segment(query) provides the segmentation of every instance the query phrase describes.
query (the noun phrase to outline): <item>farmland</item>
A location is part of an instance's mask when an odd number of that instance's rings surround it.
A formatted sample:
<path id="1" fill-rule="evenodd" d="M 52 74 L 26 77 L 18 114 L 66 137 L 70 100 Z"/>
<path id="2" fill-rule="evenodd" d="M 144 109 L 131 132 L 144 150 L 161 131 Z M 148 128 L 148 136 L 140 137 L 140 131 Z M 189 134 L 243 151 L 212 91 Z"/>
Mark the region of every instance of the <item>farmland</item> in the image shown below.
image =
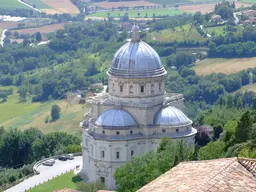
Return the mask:
<path id="1" fill-rule="evenodd" d="M 15 28 L 18 26 L 18 22 L 0 22 L 0 28 L 4 29 L 8 29 Z"/>
<path id="2" fill-rule="evenodd" d="M 191 40 L 189 41 L 195 40 L 200 41 L 202 42 L 206 40 L 206 38 L 200 35 L 197 31 L 195 27 L 191 27 L 191 25 L 187 24 L 188 25 L 184 25 L 181 27 L 177 27 L 173 29 L 168 29 L 150 33 L 147 38 L 149 39 L 147 40 L 154 40 L 162 42 L 172 42 L 176 41 L 178 42 L 182 42 L 186 40 Z"/>
<path id="3" fill-rule="evenodd" d="M 71 0 L 39 0 L 43 3 L 50 7 L 51 7 L 51 9 L 47 8 L 44 8 L 41 10 L 49 14 L 61 13 L 78 14 L 79 12 L 78 8 L 73 4 L 72 4 Z"/>
<path id="4" fill-rule="evenodd" d="M 40 0 L 24 0 L 24 2 L 25 2 L 33 6 L 34 6 L 39 9 L 49 9 L 51 8 Z"/>
<path id="5" fill-rule="evenodd" d="M 218 73 L 231 74 L 236 73 L 243 70 L 256 67 L 256 57 L 251 57 L 253 58 L 242 58 L 226 59 L 220 58 L 208 59 L 204 59 L 204 60 L 197 63 L 193 68 L 199 76 L 200 75 L 207 75 L 213 73 Z"/>
<path id="6" fill-rule="evenodd" d="M 15 32 L 16 31 L 21 34 L 33 34 L 37 32 L 39 32 L 43 34 L 44 33 L 48 33 L 53 32 L 59 29 L 64 29 L 64 25 L 66 24 L 63 23 L 59 23 L 61 24 L 56 24 L 46 25 L 41 27 L 35 28 L 29 28 L 16 30 L 12 30 L 12 32 Z"/>
<path id="7" fill-rule="evenodd" d="M 31 9 L 29 8 L 16 0 L 0 0 L 0 8 L 22 8 Z"/>
<path id="8" fill-rule="evenodd" d="M 159 5 L 155 3 L 151 3 L 146 1 L 125 1 L 121 2 L 123 1 L 117 2 L 106 2 L 108 1 L 104 2 L 92 3 L 92 5 L 103 8 L 107 9 L 116 8 L 124 6 L 128 7 L 143 6 L 152 6 Z"/>
<path id="9" fill-rule="evenodd" d="M 101 12 L 100 12 L 93 14 L 89 15 L 88 18 L 91 17 L 107 18 L 109 13 L 111 17 L 118 17 L 122 16 L 126 13 L 128 13 L 128 16 L 131 18 L 136 18 L 140 17 L 141 18 L 145 18 L 147 13 L 148 17 L 149 17 L 153 18 L 154 13 L 156 18 L 160 16 L 169 15 L 171 16 L 174 15 L 182 14 L 183 12 L 184 11 L 173 9 L 174 8 L 167 9 L 169 8 L 163 8 L 159 9 L 145 9 L 137 10 L 119 11 Z M 138 15 L 139 13 L 139 17 Z"/>
<path id="10" fill-rule="evenodd" d="M 148 2 L 156 3 L 161 4 L 166 4 L 166 5 L 170 4 L 181 3 L 181 2 L 180 0 L 148 0 Z M 183 0 L 182 2 L 186 2 L 190 1 L 188 0 Z"/>

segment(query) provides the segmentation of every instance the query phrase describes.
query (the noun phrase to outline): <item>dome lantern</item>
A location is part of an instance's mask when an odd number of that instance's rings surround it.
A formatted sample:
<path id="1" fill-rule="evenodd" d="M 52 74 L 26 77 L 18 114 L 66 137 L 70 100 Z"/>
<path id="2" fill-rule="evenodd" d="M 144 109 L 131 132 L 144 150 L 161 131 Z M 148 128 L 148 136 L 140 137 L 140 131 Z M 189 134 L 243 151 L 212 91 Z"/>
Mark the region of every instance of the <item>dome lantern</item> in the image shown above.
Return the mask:
<path id="1" fill-rule="evenodd" d="M 134 43 L 140 41 L 140 33 L 141 31 L 138 25 L 134 25 L 131 31 L 131 42 Z"/>

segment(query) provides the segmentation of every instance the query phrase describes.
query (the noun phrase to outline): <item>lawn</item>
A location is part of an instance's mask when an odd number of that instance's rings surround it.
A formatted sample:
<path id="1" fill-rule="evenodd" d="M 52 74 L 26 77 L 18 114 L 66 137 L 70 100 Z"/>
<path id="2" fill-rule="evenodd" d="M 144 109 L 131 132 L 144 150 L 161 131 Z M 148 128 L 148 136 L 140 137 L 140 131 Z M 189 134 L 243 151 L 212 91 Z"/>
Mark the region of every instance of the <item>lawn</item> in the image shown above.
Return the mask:
<path id="1" fill-rule="evenodd" d="M 206 39 L 206 38 L 200 35 L 197 31 L 195 27 L 188 24 L 186 25 L 181 26 L 183 27 L 176 27 L 173 29 L 169 29 L 163 30 L 156 32 L 149 33 L 147 37 L 147 40 L 154 40 L 164 42 L 174 42 L 172 41 L 182 42 L 186 40 L 194 40 L 202 42 L 207 40 Z"/>
<path id="2" fill-rule="evenodd" d="M 251 91 L 256 92 L 256 82 L 255 84 L 243 86 L 241 88 L 239 91 L 243 92 L 247 91 Z"/>
<path id="3" fill-rule="evenodd" d="M 76 183 L 80 182 L 81 181 L 80 177 L 74 174 L 73 171 L 67 173 L 57 177 L 53 179 L 30 190 L 28 191 L 31 192 L 52 192 L 52 191 L 65 188 L 76 189 Z"/>
<path id="4" fill-rule="evenodd" d="M 51 7 L 50 7 L 44 3 L 40 0 L 24 0 L 24 2 L 26 2 L 31 5 L 34 6 L 39 9 L 51 9 Z"/>
<path id="5" fill-rule="evenodd" d="M 130 18 L 139 18 L 137 17 L 143 18 L 146 17 L 146 13 L 150 19 L 151 18 L 152 18 L 155 13 L 155 17 L 167 15 L 171 16 L 180 14 L 184 13 L 183 11 L 172 8 L 162 8 L 158 9 L 151 9 L 131 10 L 125 11 L 127 10 L 122 11 L 118 11 L 102 12 L 95 13 L 87 16 L 87 18 L 94 17 L 95 17 L 107 18 L 109 13 L 110 15 L 115 18 L 117 17 L 124 16 L 126 12 Z M 140 14 L 138 17 L 138 12 Z"/>
<path id="6" fill-rule="evenodd" d="M 256 4 L 256 0 L 240 0 L 240 2 L 250 3 L 255 4 Z"/>
<path id="7" fill-rule="evenodd" d="M 0 8 L 23 8 L 30 9 L 30 8 L 21 3 L 16 0 L 0 0 Z"/>
<path id="8" fill-rule="evenodd" d="M 226 26 L 224 25 L 220 26 L 218 26 L 205 28 L 206 32 L 211 35 L 212 35 L 213 32 L 214 34 L 220 36 L 218 35 L 223 35 L 225 32 Z"/>
<path id="9" fill-rule="evenodd" d="M 22 130 L 32 127 L 36 127 L 45 133 L 53 132 L 58 131 L 67 132 L 72 134 L 76 134 L 80 133 L 81 129 L 78 124 L 83 120 L 83 116 L 86 111 L 90 106 L 78 104 L 70 104 L 64 100 L 55 100 L 43 103 L 31 103 L 31 101 L 25 102 L 19 102 L 19 98 L 17 93 L 15 93 L 17 88 L 14 87 L 14 94 L 9 96 L 6 102 L 0 104 L 0 124 L 7 128 L 11 127 L 14 128 L 18 128 Z M 51 106 L 54 104 L 60 105 L 61 111 L 60 119 L 54 122 L 49 123 L 45 123 L 46 116 L 50 116 Z M 2 89 L 6 89 L 10 87 L 0 87 Z"/>
<path id="10" fill-rule="evenodd" d="M 200 75 L 207 75 L 213 73 L 219 73 L 230 74 L 237 73 L 240 71 L 245 70 L 249 68 L 255 68 L 256 66 L 256 57 L 251 57 L 253 58 L 236 58 L 232 59 L 216 58 L 212 59 L 208 58 L 201 61 L 197 63 L 196 64 L 193 68 L 199 76 Z"/>

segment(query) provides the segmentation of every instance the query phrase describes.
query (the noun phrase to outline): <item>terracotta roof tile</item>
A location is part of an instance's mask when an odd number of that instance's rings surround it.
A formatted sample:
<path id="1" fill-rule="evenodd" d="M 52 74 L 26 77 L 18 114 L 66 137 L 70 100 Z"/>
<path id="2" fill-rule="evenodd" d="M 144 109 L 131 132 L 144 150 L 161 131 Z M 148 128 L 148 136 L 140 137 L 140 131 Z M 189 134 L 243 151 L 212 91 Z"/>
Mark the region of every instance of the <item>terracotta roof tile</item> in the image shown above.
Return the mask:
<path id="1" fill-rule="evenodd" d="M 245 192 L 256 192 L 256 178 L 252 175 L 255 174 L 256 166 L 256 159 L 255 161 L 247 159 L 227 158 L 226 159 L 222 159 L 202 161 L 183 162 L 164 174 L 140 189 L 138 192 L 189 192 Z"/>

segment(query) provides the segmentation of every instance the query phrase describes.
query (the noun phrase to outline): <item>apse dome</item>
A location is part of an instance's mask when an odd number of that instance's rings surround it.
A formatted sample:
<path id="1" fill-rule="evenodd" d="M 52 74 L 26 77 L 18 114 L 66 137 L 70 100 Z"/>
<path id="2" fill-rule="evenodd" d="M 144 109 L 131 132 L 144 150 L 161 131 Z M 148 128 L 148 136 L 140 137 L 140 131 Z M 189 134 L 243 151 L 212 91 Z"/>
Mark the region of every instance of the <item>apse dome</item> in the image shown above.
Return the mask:
<path id="1" fill-rule="evenodd" d="M 153 76 L 157 76 L 167 74 L 161 62 L 160 58 L 158 54 L 151 46 L 144 42 L 140 40 L 139 34 L 141 29 L 136 25 L 132 27 L 131 36 L 131 40 L 122 46 L 116 53 L 113 58 L 112 63 L 108 71 L 108 74 L 113 75 L 125 77 L 130 78 L 128 77 L 134 78 L 134 76 L 139 78 L 142 77 Z"/>
<path id="2" fill-rule="evenodd" d="M 134 119 L 127 111 L 119 109 L 111 109 L 107 110 L 100 115 L 95 122 L 96 125 L 100 126 L 117 127 L 121 127 L 132 126 L 136 125 L 136 123 Z"/>
<path id="3" fill-rule="evenodd" d="M 168 107 L 162 108 L 157 114 L 155 120 L 155 124 L 160 125 L 167 126 L 172 126 L 183 125 L 192 124 L 192 121 L 182 112 L 178 109 L 174 107 L 170 106 Z"/>

